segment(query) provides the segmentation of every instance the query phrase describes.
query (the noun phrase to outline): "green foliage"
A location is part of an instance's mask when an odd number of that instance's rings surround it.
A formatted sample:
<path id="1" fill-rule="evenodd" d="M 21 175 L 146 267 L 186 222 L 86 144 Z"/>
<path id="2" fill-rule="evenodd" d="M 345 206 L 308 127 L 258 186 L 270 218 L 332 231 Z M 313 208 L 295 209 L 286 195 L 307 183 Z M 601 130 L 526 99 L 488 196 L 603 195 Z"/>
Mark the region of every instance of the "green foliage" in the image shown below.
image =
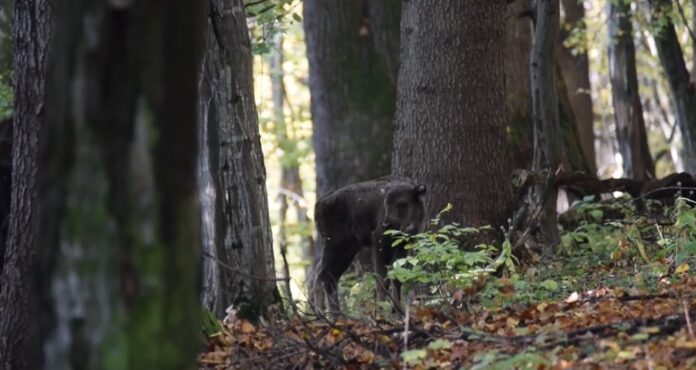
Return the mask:
<path id="1" fill-rule="evenodd" d="M 294 23 L 300 23 L 302 19 L 298 11 L 301 0 L 244 0 L 246 13 L 253 18 L 256 24 L 262 28 L 263 32 L 252 32 L 252 53 L 259 55 L 267 54 L 272 48 L 272 41 L 275 35 L 280 32 L 283 33 L 286 31 L 286 25 L 291 25 Z"/>
<path id="2" fill-rule="evenodd" d="M 408 286 L 415 284 L 426 284 L 436 291 L 446 288 L 462 289 L 471 287 L 477 277 L 495 272 L 499 267 L 505 266 L 513 272 L 515 268 L 510 244 L 507 240 L 503 244 L 498 257 L 494 259 L 494 255 L 499 252 L 497 247 L 486 244 L 479 244 L 473 251 L 463 250 L 461 245 L 466 238 L 485 230 L 490 230 L 490 226 L 478 229 L 463 227 L 456 223 L 452 223 L 431 231 L 427 231 L 414 235 L 408 235 L 402 232 L 393 230 L 386 231 L 385 234 L 391 236 L 393 240 L 392 247 L 402 246 L 411 253 L 405 258 L 395 261 L 388 273 L 389 278 L 396 279 Z M 451 204 L 432 221 L 433 226 L 439 225 L 441 214 L 451 209 Z"/>
<path id="3" fill-rule="evenodd" d="M 202 330 L 205 337 L 209 337 L 221 330 L 221 325 L 212 312 L 206 309 L 202 309 Z"/>
<path id="4" fill-rule="evenodd" d="M 378 303 L 375 299 L 375 290 L 377 286 L 376 280 L 373 274 L 357 272 L 351 272 L 343 276 L 340 283 L 340 289 L 346 293 L 340 294 L 345 297 L 345 306 L 347 314 L 359 317 L 368 314 L 373 314 L 377 312 L 387 313 L 391 310 L 391 306 L 390 302 L 382 301 Z"/>
<path id="5" fill-rule="evenodd" d="M 550 362 L 546 359 L 538 354 L 533 352 L 523 352 L 510 356 L 511 355 L 501 353 L 496 350 L 476 355 L 475 360 L 475 365 L 470 368 L 478 370 L 483 369 L 498 370 L 511 369 L 527 369 L 531 370 L 535 369 L 544 368 L 550 365 Z"/>
<path id="6" fill-rule="evenodd" d="M 677 267 L 691 260 L 696 254 L 696 211 L 693 206 L 688 204 L 686 199 L 681 198 L 677 200 L 674 210 L 675 214 L 674 218 L 675 222 L 672 229 L 659 230 L 659 239 L 656 243 L 663 248 L 657 252 L 657 259 L 673 258 L 674 263 Z"/>
<path id="7" fill-rule="evenodd" d="M 6 82 L 6 78 L 0 74 L 0 120 L 8 118 L 12 115 L 13 103 L 13 97 L 12 88 Z"/>

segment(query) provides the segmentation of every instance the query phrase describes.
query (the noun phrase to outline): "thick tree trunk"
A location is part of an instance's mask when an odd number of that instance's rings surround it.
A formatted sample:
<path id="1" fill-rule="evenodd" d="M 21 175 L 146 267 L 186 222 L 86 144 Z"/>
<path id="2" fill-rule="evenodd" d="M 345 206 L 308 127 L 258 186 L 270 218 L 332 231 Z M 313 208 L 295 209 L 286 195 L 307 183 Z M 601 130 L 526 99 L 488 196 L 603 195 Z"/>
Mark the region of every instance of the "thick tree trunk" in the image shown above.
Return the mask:
<path id="1" fill-rule="evenodd" d="M 648 146 L 642 105 L 639 93 L 639 87 L 636 68 L 635 50 L 630 4 L 622 1 L 608 1 L 609 27 L 609 73 L 612 86 L 612 93 L 617 136 L 619 149 L 623 158 L 624 177 L 640 180 L 655 177 L 654 165 Z"/>
<path id="2" fill-rule="evenodd" d="M 393 123 L 395 104 L 395 77 L 398 66 L 398 30 L 400 10 L 400 0 L 363 0 L 355 1 L 333 0 L 306 0 L 304 4 L 304 20 L 310 76 L 311 106 L 313 125 L 313 142 L 316 156 L 317 196 L 349 184 L 389 174 L 392 146 Z"/>
<path id="3" fill-rule="evenodd" d="M 270 305 L 278 302 L 278 291 L 276 287 L 272 240 L 265 183 L 266 177 L 253 92 L 251 49 L 242 0 L 211 0 L 206 37 L 206 49 L 200 78 L 199 123 L 207 126 L 209 159 L 214 197 L 214 224 L 215 230 L 214 249 L 208 252 L 204 269 L 204 281 L 217 281 L 215 285 L 205 285 L 216 289 L 204 291 L 204 305 L 217 315 L 222 316 L 226 308 L 233 304 L 242 316 L 255 317 L 266 312 Z"/>
<path id="4" fill-rule="evenodd" d="M 37 199 L 38 138 L 44 124 L 44 102 L 47 59 L 49 51 L 51 11 L 47 0 L 37 0 L 33 2 L 15 1 L 12 16 L 13 20 L 14 88 L 14 126 L 12 142 L 12 184 L 10 217 L 0 285 L 0 369 L 32 369 L 38 366 L 37 358 L 38 352 L 36 331 L 37 311 L 32 310 L 35 292 L 32 277 L 39 233 L 36 227 L 37 216 L 39 211 Z"/>
<path id="5" fill-rule="evenodd" d="M 455 205 L 444 221 L 455 221 L 468 225 L 504 225 L 511 214 L 512 194 L 508 179 L 511 173 L 505 130 L 506 120 L 505 111 L 497 108 L 506 105 L 505 86 L 505 67 L 499 62 L 504 59 L 506 2 L 502 0 L 457 0 L 432 2 L 423 0 L 405 2 L 402 23 L 402 62 L 399 77 L 394 156 L 392 166 L 394 175 L 410 177 L 428 186 L 427 213 L 432 217 L 449 203 Z"/>
<path id="6" fill-rule="evenodd" d="M 572 111 L 576 121 L 577 129 L 582 150 L 591 174 L 596 172 L 593 126 L 594 122 L 593 105 L 590 93 L 589 64 L 586 50 L 574 51 L 567 47 L 563 46 L 558 49 L 557 54 L 562 71 L 562 75 L 565 82 Z M 560 42 L 563 43 L 570 34 L 570 30 L 586 34 L 584 5 L 582 1 L 574 0 L 561 0 L 565 15 L 565 24 L 560 33 Z"/>
<path id="7" fill-rule="evenodd" d="M 114 5 L 81 1 L 57 2 L 55 9 L 55 38 L 47 88 L 46 126 L 40 141 L 39 199 L 41 203 L 37 281 L 41 314 L 31 319 L 39 321 L 44 366 L 53 369 L 98 369 L 105 368 L 160 369 L 189 369 L 194 366 L 199 334 L 198 272 L 199 248 L 195 173 L 196 135 L 196 86 L 201 52 L 204 5 L 182 0 L 163 2 L 151 1 Z"/>
<path id="8" fill-rule="evenodd" d="M 696 173 L 696 91 L 690 83 L 690 75 L 685 62 L 683 52 L 675 31 L 674 23 L 665 15 L 670 13 L 672 6 L 672 2 L 668 0 L 649 0 L 654 30 L 654 38 L 657 48 L 659 57 L 672 93 L 674 109 L 676 113 L 676 118 L 682 134 L 685 151 L 685 165 L 687 172 Z"/>
<path id="9" fill-rule="evenodd" d="M 531 0 L 519 0 L 508 5 L 505 17 L 506 28 L 505 67 L 505 84 L 508 130 L 508 144 L 510 148 L 514 168 L 521 169 L 531 168 L 533 157 L 533 137 L 531 88 L 530 73 L 530 55 L 532 43 L 532 23 L 530 17 L 521 16 L 525 12 L 530 10 Z"/>
<path id="10" fill-rule="evenodd" d="M 536 7 L 536 25 L 531 59 L 532 87 L 534 118 L 535 148 L 533 169 L 540 172 L 544 170 L 555 172 L 563 160 L 559 128 L 559 116 L 557 92 L 555 47 L 557 42 L 559 23 L 559 0 L 538 0 Z M 551 250 L 560 242 L 557 225 L 556 208 L 557 189 L 542 185 L 536 185 L 534 191 L 533 201 L 544 209 L 540 216 L 540 225 L 545 238 L 545 254 L 550 255 Z"/>

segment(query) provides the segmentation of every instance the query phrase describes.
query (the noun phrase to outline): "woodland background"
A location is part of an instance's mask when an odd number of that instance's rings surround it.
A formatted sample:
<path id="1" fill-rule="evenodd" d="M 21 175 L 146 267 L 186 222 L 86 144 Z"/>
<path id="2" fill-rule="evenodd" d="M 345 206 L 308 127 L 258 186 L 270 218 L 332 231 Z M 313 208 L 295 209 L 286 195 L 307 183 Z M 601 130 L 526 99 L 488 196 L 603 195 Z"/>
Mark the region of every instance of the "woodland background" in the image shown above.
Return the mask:
<path id="1" fill-rule="evenodd" d="M 198 352 L 198 366 L 215 368 L 284 367 L 515 367 L 603 365 L 665 367 L 693 365 L 696 338 L 691 327 L 695 215 L 687 195 L 673 203 L 674 191 L 643 210 L 615 189 L 647 201 L 656 188 L 687 188 L 693 184 L 658 182 L 670 174 L 696 171 L 695 3 L 687 0 L 469 0 L 465 1 L 333 0 L 247 0 L 104 2 L 3 0 L 0 15 L 0 213 L 7 219 L 0 231 L 0 367 L 8 369 L 51 368 L 191 368 Z M 317 194 L 392 172 L 428 182 L 428 213 L 442 222 L 412 241 L 415 259 L 395 267 L 393 275 L 427 286 L 407 298 L 412 311 L 396 313 L 373 299 L 366 255 L 341 285 L 347 317 L 337 324 L 314 317 L 305 303 L 308 275 L 319 254 L 312 219 Z M 461 249 L 446 238 L 490 232 L 498 236 L 476 251 Z M 627 178 L 634 187 L 604 187 L 608 178 Z M 521 190 L 511 184 L 514 169 L 525 169 Z"/>

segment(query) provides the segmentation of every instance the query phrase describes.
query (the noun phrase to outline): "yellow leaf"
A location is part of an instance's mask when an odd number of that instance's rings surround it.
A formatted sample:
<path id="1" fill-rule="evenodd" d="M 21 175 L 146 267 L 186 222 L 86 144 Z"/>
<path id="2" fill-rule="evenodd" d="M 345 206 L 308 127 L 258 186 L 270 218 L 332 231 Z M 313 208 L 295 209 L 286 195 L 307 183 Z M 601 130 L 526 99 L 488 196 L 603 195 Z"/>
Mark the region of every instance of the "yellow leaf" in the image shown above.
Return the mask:
<path id="1" fill-rule="evenodd" d="M 678 340 L 677 340 L 675 344 L 675 347 L 685 349 L 696 349 L 696 341 Z"/>
<path id="2" fill-rule="evenodd" d="M 675 271 L 675 274 L 682 274 L 687 271 L 689 270 L 689 266 L 687 263 L 683 263 L 679 265 L 678 265 Z"/>
<path id="3" fill-rule="evenodd" d="M 639 240 L 636 240 L 636 245 L 641 256 L 645 261 L 649 263 L 649 261 L 646 253 L 644 244 Z"/>

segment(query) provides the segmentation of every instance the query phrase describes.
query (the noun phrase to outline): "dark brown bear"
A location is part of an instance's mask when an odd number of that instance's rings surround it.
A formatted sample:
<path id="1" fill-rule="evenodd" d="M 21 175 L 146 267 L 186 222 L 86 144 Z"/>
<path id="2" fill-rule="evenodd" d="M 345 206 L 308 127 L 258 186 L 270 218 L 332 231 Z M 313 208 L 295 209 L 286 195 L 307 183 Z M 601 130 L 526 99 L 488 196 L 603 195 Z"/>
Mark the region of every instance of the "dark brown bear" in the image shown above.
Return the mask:
<path id="1" fill-rule="evenodd" d="M 407 255 L 402 247 L 392 248 L 390 238 L 384 236 L 384 231 L 391 229 L 413 234 L 421 231 L 424 218 L 424 208 L 423 197 L 426 191 L 425 185 L 417 185 L 408 179 L 389 176 L 344 187 L 320 197 L 315 206 L 315 217 L 320 243 L 323 247 L 321 258 L 315 271 L 316 275 L 313 291 L 316 307 L 320 310 L 325 310 L 325 293 L 328 297 L 331 313 L 339 313 L 337 286 L 340 278 L 350 265 L 361 248 L 366 246 L 372 249 L 373 260 L 379 279 L 378 295 L 382 296 L 387 267 L 394 261 Z M 400 284 L 394 280 L 394 286 L 399 293 Z"/>

